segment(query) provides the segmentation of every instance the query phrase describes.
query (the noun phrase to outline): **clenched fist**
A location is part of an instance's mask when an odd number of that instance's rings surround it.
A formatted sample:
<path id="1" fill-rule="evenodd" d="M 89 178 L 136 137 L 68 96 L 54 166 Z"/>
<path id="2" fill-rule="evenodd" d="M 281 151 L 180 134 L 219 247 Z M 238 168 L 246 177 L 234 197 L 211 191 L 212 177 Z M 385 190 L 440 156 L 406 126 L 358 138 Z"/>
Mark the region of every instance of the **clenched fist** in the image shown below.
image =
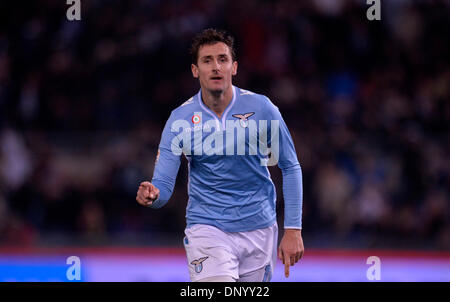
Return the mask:
<path id="1" fill-rule="evenodd" d="M 140 184 L 137 194 L 136 199 L 138 203 L 144 206 L 151 206 L 154 201 L 159 197 L 159 193 L 160 193 L 159 189 L 155 187 L 151 182 L 145 181 Z"/>

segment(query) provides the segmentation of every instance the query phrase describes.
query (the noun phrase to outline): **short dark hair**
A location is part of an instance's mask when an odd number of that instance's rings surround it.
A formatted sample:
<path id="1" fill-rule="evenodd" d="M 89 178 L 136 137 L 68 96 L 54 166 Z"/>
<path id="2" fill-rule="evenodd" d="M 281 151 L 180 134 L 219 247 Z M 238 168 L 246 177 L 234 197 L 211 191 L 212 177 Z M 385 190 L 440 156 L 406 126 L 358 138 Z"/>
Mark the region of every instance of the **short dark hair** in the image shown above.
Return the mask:
<path id="1" fill-rule="evenodd" d="M 190 54 L 192 55 L 192 63 L 197 65 L 198 57 L 198 51 L 202 45 L 209 45 L 214 44 L 218 42 L 223 42 L 229 47 L 233 62 L 236 60 L 234 46 L 234 38 L 228 34 L 224 31 L 211 28 L 209 28 L 202 31 L 201 33 L 197 34 L 193 40 L 190 50 Z"/>

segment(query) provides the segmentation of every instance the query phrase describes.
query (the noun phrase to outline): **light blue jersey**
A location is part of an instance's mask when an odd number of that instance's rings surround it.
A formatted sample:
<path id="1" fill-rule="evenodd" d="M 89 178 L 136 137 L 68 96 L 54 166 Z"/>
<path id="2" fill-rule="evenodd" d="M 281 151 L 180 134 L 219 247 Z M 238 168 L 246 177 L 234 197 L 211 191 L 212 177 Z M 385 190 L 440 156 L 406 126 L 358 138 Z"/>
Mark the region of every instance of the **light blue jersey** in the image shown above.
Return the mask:
<path id="1" fill-rule="evenodd" d="M 189 198 L 186 211 L 187 227 L 197 224 L 212 225 L 226 232 L 244 232 L 268 227 L 276 222 L 276 191 L 267 166 L 277 164 L 282 171 L 283 179 L 283 193 L 285 204 L 285 212 L 284 227 L 300 229 L 302 220 L 302 174 L 292 139 L 285 123 L 278 109 L 267 97 L 233 86 L 233 98 L 220 118 L 202 102 L 201 91 L 177 108 L 173 110 L 163 130 L 152 182 L 160 191 L 160 196 L 151 207 L 159 208 L 166 204 L 172 194 L 180 163 L 180 156 L 185 155 L 188 161 L 189 172 L 188 191 Z"/>

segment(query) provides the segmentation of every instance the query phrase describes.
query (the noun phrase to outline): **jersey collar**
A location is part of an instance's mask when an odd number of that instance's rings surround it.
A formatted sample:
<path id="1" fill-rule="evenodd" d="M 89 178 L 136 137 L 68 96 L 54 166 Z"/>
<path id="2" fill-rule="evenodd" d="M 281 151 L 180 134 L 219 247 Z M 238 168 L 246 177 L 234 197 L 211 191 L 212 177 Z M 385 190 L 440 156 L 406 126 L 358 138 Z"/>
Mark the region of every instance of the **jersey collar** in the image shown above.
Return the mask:
<path id="1" fill-rule="evenodd" d="M 226 119 L 228 113 L 234 104 L 236 100 L 236 95 L 237 95 L 236 91 L 236 87 L 232 84 L 233 96 L 231 102 L 228 104 L 220 119 L 220 121 L 218 116 L 204 104 L 201 98 L 201 87 L 200 89 L 196 96 L 198 101 L 200 105 L 203 110 L 214 118 L 219 124 L 220 125 L 221 123 L 221 130 L 225 130 L 226 126 L 225 127 Z"/>

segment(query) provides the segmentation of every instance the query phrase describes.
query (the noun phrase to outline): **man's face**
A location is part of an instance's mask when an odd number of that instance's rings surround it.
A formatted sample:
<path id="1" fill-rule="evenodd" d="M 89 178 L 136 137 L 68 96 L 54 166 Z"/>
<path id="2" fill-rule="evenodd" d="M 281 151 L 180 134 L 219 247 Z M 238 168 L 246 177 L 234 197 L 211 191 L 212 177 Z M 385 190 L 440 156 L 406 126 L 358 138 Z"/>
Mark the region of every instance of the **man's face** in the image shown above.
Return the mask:
<path id="1" fill-rule="evenodd" d="M 191 66 L 192 73 L 195 78 L 199 78 L 200 84 L 202 89 L 206 89 L 212 92 L 224 92 L 232 84 L 232 76 L 237 74 L 237 62 L 233 61 L 229 47 L 224 42 L 218 42 L 214 44 L 207 44 L 203 45 L 199 48 L 198 55 L 197 65 L 193 64 Z"/>

